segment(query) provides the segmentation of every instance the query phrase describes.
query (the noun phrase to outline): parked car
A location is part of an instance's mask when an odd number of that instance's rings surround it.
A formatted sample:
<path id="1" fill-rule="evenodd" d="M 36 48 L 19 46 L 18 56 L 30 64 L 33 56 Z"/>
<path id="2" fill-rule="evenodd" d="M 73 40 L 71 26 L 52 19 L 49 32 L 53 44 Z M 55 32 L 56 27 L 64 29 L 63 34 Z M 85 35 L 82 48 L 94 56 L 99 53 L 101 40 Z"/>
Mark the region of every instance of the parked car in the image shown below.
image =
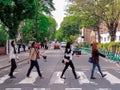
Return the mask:
<path id="1" fill-rule="evenodd" d="M 77 55 L 81 55 L 81 48 L 77 46 L 74 46 L 73 49 L 73 53 Z"/>
<path id="2" fill-rule="evenodd" d="M 60 44 L 57 42 L 55 42 L 54 47 L 54 49 L 60 49 Z"/>
<path id="3" fill-rule="evenodd" d="M 66 42 L 61 42 L 61 47 L 66 47 Z"/>

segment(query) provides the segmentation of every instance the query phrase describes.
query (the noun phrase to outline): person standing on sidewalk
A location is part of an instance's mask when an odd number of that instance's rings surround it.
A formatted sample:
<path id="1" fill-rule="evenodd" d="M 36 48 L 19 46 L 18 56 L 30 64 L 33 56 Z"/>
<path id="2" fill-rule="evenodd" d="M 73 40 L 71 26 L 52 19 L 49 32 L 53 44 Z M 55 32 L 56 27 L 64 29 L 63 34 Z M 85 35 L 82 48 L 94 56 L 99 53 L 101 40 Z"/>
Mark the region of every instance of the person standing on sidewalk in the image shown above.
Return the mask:
<path id="1" fill-rule="evenodd" d="M 80 77 L 81 76 L 77 76 L 75 70 L 75 68 L 72 61 L 73 52 L 71 48 L 72 48 L 72 43 L 71 42 L 67 42 L 65 50 L 65 52 L 64 59 L 65 57 L 63 64 L 64 62 L 65 66 L 63 70 L 60 78 L 65 79 L 67 78 L 63 77 L 63 76 L 69 65 L 70 65 L 70 66 L 72 69 L 72 71 L 74 75 L 75 79 L 79 79 Z"/>
<path id="2" fill-rule="evenodd" d="M 91 77 L 89 78 L 94 79 L 96 79 L 94 76 L 95 67 L 97 66 L 100 73 L 103 78 L 104 76 L 105 78 L 106 74 L 103 74 L 101 70 L 101 68 L 99 62 L 99 56 L 106 57 L 105 55 L 101 54 L 98 50 L 98 43 L 97 42 L 93 42 L 92 47 L 92 52 L 93 66 L 91 72 Z"/>
<path id="3" fill-rule="evenodd" d="M 41 80 L 43 78 L 39 68 L 39 65 L 37 60 L 39 57 L 39 51 L 37 47 L 36 46 L 36 42 L 34 42 L 31 44 L 29 57 L 28 64 L 31 63 L 30 65 L 30 69 L 29 67 L 27 74 L 27 76 L 28 78 L 30 74 L 32 69 L 33 69 L 34 65 L 36 67 L 38 74 Z"/>
<path id="4" fill-rule="evenodd" d="M 19 59 L 17 55 L 16 48 L 15 49 L 16 43 L 15 41 L 11 41 L 11 48 L 9 56 L 11 64 L 10 74 L 9 72 L 10 79 L 11 78 L 16 78 L 13 74 L 13 73 L 17 67 L 16 62 L 16 61 L 14 60 Z"/>

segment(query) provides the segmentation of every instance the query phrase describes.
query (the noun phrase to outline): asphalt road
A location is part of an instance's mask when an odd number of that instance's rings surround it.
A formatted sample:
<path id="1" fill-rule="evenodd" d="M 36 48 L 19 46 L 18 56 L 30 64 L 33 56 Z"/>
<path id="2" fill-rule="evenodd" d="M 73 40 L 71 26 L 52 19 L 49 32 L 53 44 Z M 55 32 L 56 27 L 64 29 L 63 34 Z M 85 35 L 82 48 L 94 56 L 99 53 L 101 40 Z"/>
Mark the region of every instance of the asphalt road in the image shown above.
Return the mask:
<path id="1" fill-rule="evenodd" d="M 10 79 L 8 75 L 10 67 L 5 68 L 0 71 L 0 90 L 120 90 L 120 66 L 118 65 L 114 62 L 110 62 L 110 61 L 106 59 L 100 58 L 100 63 L 102 71 L 108 75 L 104 78 L 101 77 L 97 69 L 97 67 L 95 73 L 96 74 L 94 74 L 97 79 L 95 80 L 91 80 L 90 77 L 91 70 L 92 66 L 92 64 L 88 63 L 88 59 L 89 55 L 83 52 L 82 51 L 82 55 L 78 56 L 74 55 L 73 60 L 74 65 L 77 73 L 80 77 L 80 79 L 75 80 L 72 72 L 70 67 L 65 73 L 66 79 L 64 80 L 60 78 L 61 73 L 64 67 L 64 64 L 61 63 L 63 56 L 64 49 L 57 50 L 53 50 L 52 48 L 45 52 L 45 54 L 47 55 L 47 62 L 44 61 L 42 57 L 38 60 L 40 68 L 41 71 L 44 77 L 44 79 L 40 79 L 36 71 L 36 67 L 35 69 L 34 67 L 30 75 L 31 77 L 32 78 L 27 78 L 26 75 L 27 72 L 29 67 L 29 64 L 27 64 L 27 60 L 24 61 L 23 64 L 18 65 L 17 70 L 16 68 L 14 75 L 15 73 L 16 78 L 12 79 Z M 27 51 L 25 55 L 29 55 L 27 53 Z"/>

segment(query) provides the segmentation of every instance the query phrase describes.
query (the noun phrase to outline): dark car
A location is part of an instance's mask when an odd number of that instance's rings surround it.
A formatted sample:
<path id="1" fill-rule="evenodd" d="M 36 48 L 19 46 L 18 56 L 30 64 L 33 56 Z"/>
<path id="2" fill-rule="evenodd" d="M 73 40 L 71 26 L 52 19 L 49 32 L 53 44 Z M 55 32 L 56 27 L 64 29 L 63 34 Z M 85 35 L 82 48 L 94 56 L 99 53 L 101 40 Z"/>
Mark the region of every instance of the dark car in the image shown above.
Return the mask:
<path id="1" fill-rule="evenodd" d="M 78 46 L 74 46 L 73 51 L 73 53 L 77 55 L 81 55 L 81 48 Z"/>

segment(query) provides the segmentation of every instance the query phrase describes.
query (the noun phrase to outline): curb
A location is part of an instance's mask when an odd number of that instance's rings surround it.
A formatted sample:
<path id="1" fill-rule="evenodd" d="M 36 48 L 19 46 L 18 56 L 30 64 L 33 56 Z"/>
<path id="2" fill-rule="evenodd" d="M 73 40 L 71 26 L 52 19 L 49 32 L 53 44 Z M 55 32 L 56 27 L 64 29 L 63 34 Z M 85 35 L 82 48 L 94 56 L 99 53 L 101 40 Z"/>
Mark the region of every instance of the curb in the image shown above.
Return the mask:
<path id="1" fill-rule="evenodd" d="M 0 66 L 0 70 L 3 69 L 7 68 L 11 66 L 9 63 L 8 65 L 1 67 Z M 25 60 L 29 59 L 27 58 L 22 60 L 21 60 L 15 63 L 20 63 L 24 61 Z"/>

